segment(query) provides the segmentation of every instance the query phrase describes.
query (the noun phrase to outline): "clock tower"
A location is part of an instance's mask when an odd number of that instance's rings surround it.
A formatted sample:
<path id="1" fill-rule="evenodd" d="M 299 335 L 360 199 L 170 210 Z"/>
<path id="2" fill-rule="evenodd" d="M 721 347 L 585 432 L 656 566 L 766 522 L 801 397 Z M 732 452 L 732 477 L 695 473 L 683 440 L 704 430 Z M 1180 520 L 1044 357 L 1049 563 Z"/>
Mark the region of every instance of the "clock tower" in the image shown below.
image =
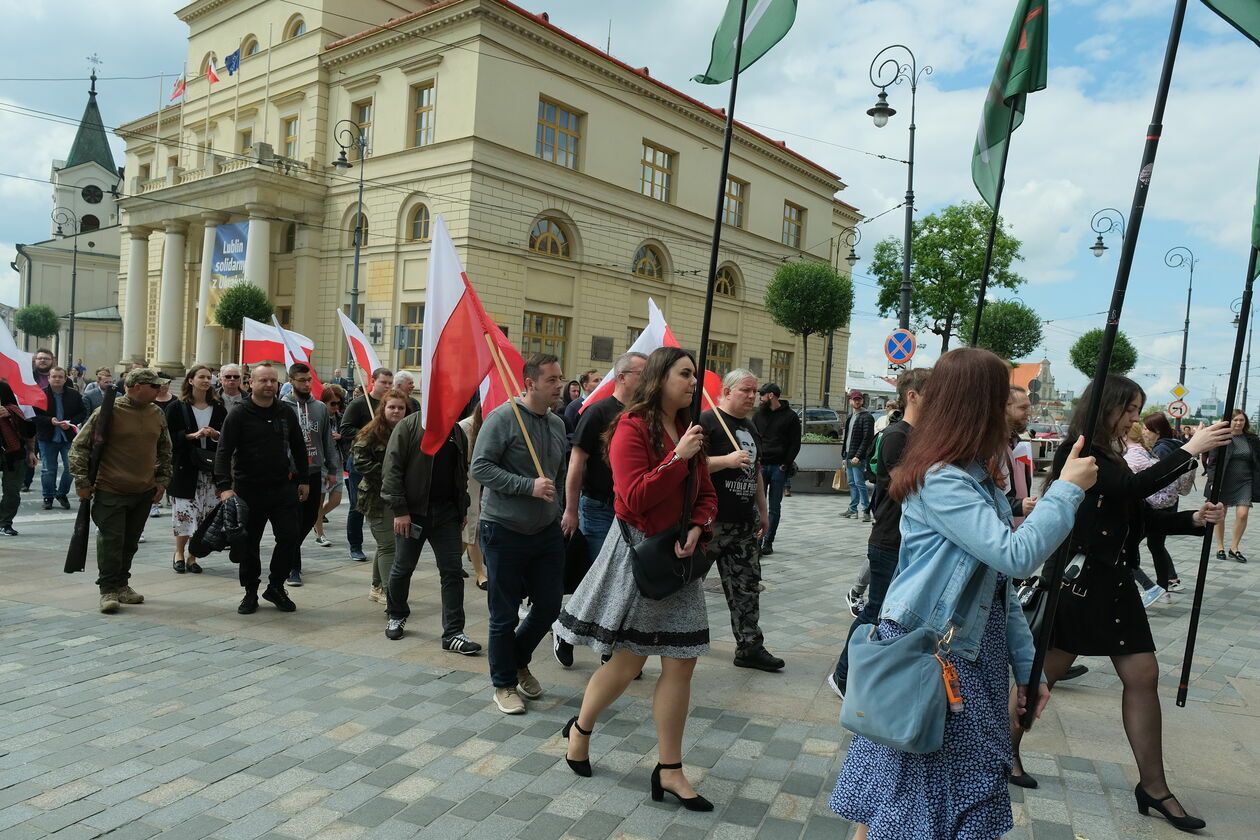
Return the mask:
<path id="1" fill-rule="evenodd" d="M 115 163 L 97 102 L 96 76 L 93 70 L 87 103 L 67 160 L 53 161 L 50 177 L 53 188 L 53 206 L 71 210 L 79 220 L 80 231 L 62 230 L 65 235 L 118 225 L 117 199 L 113 191 L 122 184 L 119 170 Z M 50 227 L 50 235 L 58 235 L 57 226 L 54 222 Z"/>

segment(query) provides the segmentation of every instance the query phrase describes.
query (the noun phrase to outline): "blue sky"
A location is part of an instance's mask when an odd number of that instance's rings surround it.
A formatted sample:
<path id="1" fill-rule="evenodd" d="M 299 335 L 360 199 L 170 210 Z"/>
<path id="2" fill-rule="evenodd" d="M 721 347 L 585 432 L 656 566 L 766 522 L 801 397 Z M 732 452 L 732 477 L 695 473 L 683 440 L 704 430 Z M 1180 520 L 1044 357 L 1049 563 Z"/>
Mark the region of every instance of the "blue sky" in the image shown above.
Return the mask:
<path id="1" fill-rule="evenodd" d="M 886 44 L 905 43 L 935 72 L 919 86 L 916 189 L 919 214 L 975 197 L 968 166 L 981 103 L 1013 10 L 1013 0 L 865 0 L 801 0 L 797 24 L 781 44 L 742 78 L 738 117 L 840 174 L 848 187 L 840 196 L 872 217 L 902 202 L 905 166 L 853 150 L 905 157 L 908 90 L 893 86 L 888 99 L 901 112 L 881 131 L 865 115 L 876 93 L 867 76 L 871 58 Z M 1089 255 L 1091 215 L 1103 207 L 1117 207 L 1127 215 L 1173 6 L 1172 0 L 1050 0 L 1051 56 L 1049 88 L 1030 97 L 1026 121 L 1013 141 L 1004 214 L 1025 246 L 1020 272 L 1029 281 L 1017 295 L 1047 320 L 1045 349 L 1061 387 L 1079 390 L 1086 380 L 1066 363 L 1068 346 L 1084 331 L 1102 325 L 1121 248 L 1117 237 L 1102 260 Z M 1140 349 L 1136 377 L 1159 403 L 1177 379 L 1188 272 L 1164 266 L 1165 251 L 1187 245 L 1197 256 L 1187 375 L 1191 403 L 1224 390 L 1233 340 L 1229 304 L 1242 293 L 1260 139 L 1260 51 L 1198 3 L 1191 2 L 1121 326 Z M 18 81 L 14 78 L 86 77 L 91 53 L 102 56 L 101 104 L 106 122 L 116 124 L 153 110 L 159 98 L 157 78 L 121 79 L 177 73 L 184 58 L 184 26 L 173 16 L 178 3 L 132 0 L 124 4 L 0 0 L 0 14 L 28 37 L 11 43 L 0 63 L 0 141 L 7 154 L 0 172 L 44 180 L 51 161 L 68 153 L 74 127 L 12 113 L 11 104 L 78 119 L 86 98 L 86 81 Z M 610 35 L 613 55 L 706 102 L 725 107 L 727 86 L 705 87 L 689 81 L 707 65 L 709 43 L 724 1 L 610 3 L 603 0 L 517 0 L 532 11 L 548 11 L 553 23 L 601 47 Z M 849 367 L 871 371 L 884 368 L 880 344 L 894 322 L 876 317 L 874 284 L 864 273 L 875 241 L 901 232 L 899 209 L 865 226 L 855 278 L 857 293 Z M 0 176 L 0 248 L 45 237 L 50 206 L 48 185 Z M 16 281 L 7 269 L 0 277 L 0 301 L 16 301 Z M 925 333 L 921 359 L 934 357 L 939 340 Z"/>

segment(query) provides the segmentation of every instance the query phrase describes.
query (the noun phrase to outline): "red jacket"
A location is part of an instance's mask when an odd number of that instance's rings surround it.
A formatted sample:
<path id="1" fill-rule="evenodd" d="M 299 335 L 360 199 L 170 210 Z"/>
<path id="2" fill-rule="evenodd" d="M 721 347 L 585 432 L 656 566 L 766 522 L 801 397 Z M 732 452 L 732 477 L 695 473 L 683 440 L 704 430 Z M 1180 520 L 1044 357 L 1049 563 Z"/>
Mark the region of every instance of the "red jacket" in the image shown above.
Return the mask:
<path id="1" fill-rule="evenodd" d="M 673 446 L 668 437 L 662 442 L 665 453 L 663 460 L 655 455 L 647 425 L 640 416 L 623 416 L 616 428 L 608 453 L 613 476 L 616 515 L 628 524 L 650 536 L 677 525 L 682 511 L 684 490 L 690 468 L 694 468 L 698 480 L 693 482 L 693 503 L 690 523 L 702 526 L 701 544 L 707 542 L 717 507 L 717 499 L 703 455 L 698 454 L 691 459 L 673 461 Z M 686 427 L 678 426 L 678 433 L 684 432 Z"/>

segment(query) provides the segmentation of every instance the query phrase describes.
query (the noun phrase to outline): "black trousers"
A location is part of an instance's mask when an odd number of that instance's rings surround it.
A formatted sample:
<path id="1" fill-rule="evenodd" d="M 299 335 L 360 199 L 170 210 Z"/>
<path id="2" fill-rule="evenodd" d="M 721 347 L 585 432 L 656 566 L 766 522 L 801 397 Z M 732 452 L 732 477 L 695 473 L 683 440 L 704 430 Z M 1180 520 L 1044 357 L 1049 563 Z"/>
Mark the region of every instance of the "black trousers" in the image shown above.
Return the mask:
<path id="1" fill-rule="evenodd" d="M 317 520 L 322 504 L 323 496 L 321 491 L 324 485 L 320 472 L 317 472 L 309 476 L 306 483 L 309 489 L 307 500 L 303 502 L 299 502 L 300 520 L 298 524 L 299 529 L 294 552 L 292 571 L 301 572 L 302 566 L 301 547 Z"/>
<path id="2" fill-rule="evenodd" d="M 405 619 L 410 616 L 409 600 L 411 579 L 416 567 L 424 543 L 428 542 L 434 553 L 439 574 L 442 610 L 443 640 L 463 632 L 465 624 L 464 597 L 464 580 L 462 574 L 462 520 L 456 505 L 444 503 L 432 508 L 426 518 L 413 517 L 412 523 L 421 527 L 420 539 L 395 536 L 395 555 L 388 580 L 382 583 L 387 586 L 388 614 L 390 618 Z"/>
<path id="3" fill-rule="evenodd" d="M 246 591 L 256 592 L 260 583 L 261 571 L 260 542 L 266 526 L 270 521 L 276 545 L 272 552 L 269 573 L 269 587 L 282 588 L 298 556 L 298 542 L 300 510 L 296 485 L 286 481 L 282 484 L 262 485 L 238 485 L 233 489 L 248 507 L 247 537 L 230 550 L 230 560 L 239 565 L 238 571 L 240 584 Z"/>

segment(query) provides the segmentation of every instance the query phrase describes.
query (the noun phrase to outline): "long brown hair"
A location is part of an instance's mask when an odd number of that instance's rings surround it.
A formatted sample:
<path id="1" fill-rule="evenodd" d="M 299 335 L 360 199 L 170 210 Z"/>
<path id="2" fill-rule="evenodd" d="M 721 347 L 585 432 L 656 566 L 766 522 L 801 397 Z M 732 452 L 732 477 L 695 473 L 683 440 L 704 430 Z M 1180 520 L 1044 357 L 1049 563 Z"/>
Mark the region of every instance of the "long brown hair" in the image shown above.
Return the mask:
<path id="1" fill-rule="evenodd" d="M 192 380 L 199 371 L 204 370 L 213 372 L 209 365 L 197 364 L 188 370 L 184 376 L 179 399 L 191 405 L 193 401 L 193 393 Z M 217 404 L 221 401 L 213 385 L 207 389 L 206 398 L 207 404 L 212 406 Z"/>
<path id="2" fill-rule="evenodd" d="M 1133 380 L 1116 374 L 1107 374 L 1101 396 L 1101 409 L 1098 426 L 1092 430 L 1087 430 L 1088 416 L 1093 396 L 1093 382 L 1088 385 L 1078 400 L 1062 445 L 1071 445 L 1083 435 L 1087 442 L 1083 455 L 1091 454 L 1100 459 L 1109 461 L 1128 472 L 1132 471 L 1122 456 L 1125 447 L 1124 442 L 1129 429 L 1118 431 L 1116 427 L 1119 417 L 1135 399 L 1144 404 L 1146 397 L 1144 390 Z M 1057 459 L 1048 470 L 1042 486 L 1044 491 L 1057 479 L 1060 471 Z"/>
<path id="3" fill-rule="evenodd" d="M 397 399 L 405 406 L 409 406 L 409 399 L 405 393 L 398 389 L 391 389 L 384 394 L 379 402 L 377 412 L 371 421 L 360 430 L 355 439 L 356 443 L 362 441 L 373 447 L 384 446 L 388 442 L 393 429 L 385 421 L 385 414 L 384 410 L 389 401 Z"/>
<path id="4" fill-rule="evenodd" d="M 946 353 L 936 363 L 924 387 L 922 398 L 925 407 L 899 463 L 891 472 L 890 496 L 900 503 L 922 486 L 927 472 L 938 464 L 966 465 L 974 461 L 985 464 L 993 474 L 994 462 L 1007 445 L 1009 433 L 1006 414 L 1010 383 L 1010 366 L 991 351 L 974 348 L 960 348 Z"/>
<path id="5" fill-rule="evenodd" d="M 645 420 L 656 456 L 664 458 L 665 412 L 662 404 L 664 388 L 672 366 L 684 357 L 690 361 L 694 369 L 696 362 L 691 353 L 680 348 L 664 346 L 657 349 L 649 355 L 635 392 L 629 403 L 611 423 L 603 435 L 605 454 L 611 450 L 611 442 L 617 426 L 622 418 L 632 414 Z M 691 424 L 691 406 L 678 410 L 673 420 L 681 420 L 685 427 Z M 699 380 L 696 387 L 701 387 Z"/>

